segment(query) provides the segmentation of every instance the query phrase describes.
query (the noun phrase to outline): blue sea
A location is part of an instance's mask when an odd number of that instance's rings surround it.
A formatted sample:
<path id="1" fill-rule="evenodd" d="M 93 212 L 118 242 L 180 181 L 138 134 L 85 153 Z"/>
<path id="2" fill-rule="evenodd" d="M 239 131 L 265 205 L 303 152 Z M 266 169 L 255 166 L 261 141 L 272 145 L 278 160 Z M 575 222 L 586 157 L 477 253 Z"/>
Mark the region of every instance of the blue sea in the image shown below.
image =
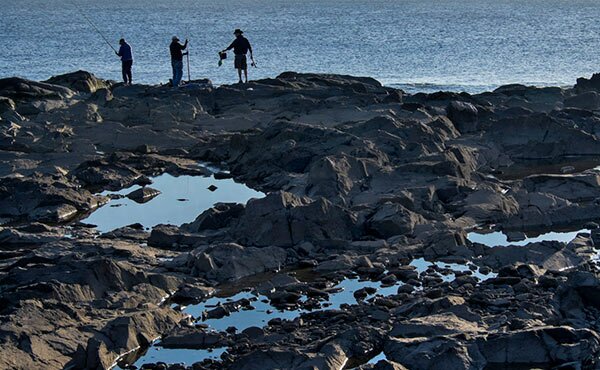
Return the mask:
<path id="1" fill-rule="evenodd" d="M 234 28 L 242 28 L 254 47 L 258 67 L 250 70 L 251 79 L 273 77 L 284 71 L 339 73 L 374 77 L 386 85 L 417 91 L 445 90 L 478 92 L 509 83 L 524 83 L 536 85 L 573 85 L 578 76 L 588 76 L 600 69 L 600 1 L 590 0 L 242 0 L 0 0 L 0 77 L 17 76 L 41 80 L 57 74 L 79 69 L 88 70 L 104 78 L 120 80 L 120 62 L 113 52 L 82 15 L 87 16 L 116 48 L 118 39 L 124 36 L 135 49 L 134 82 L 165 83 L 171 74 L 168 46 L 173 35 L 190 39 L 190 66 L 192 79 L 209 78 L 216 84 L 232 83 L 237 80 L 231 57 L 223 67 L 217 67 L 217 53 L 232 41 Z"/>

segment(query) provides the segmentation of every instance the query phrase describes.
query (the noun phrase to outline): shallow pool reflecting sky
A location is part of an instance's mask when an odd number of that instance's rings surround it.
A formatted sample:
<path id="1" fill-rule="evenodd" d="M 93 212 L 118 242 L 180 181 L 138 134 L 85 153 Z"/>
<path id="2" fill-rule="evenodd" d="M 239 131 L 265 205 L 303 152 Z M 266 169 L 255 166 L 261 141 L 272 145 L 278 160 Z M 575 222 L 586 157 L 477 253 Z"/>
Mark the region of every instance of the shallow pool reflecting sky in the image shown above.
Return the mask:
<path id="1" fill-rule="evenodd" d="M 158 190 L 162 193 L 145 204 L 139 204 L 127 198 L 112 200 L 81 222 L 97 225 L 97 229 L 101 232 L 105 232 L 134 223 L 140 223 L 146 227 L 152 227 L 158 224 L 167 224 L 180 225 L 184 223 L 193 221 L 198 215 L 218 202 L 246 203 L 250 198 L 261 198 L 265 195 L 231 179 L 216 180 L 214 177 L 184 176 L 177 177 L 167 174 L 152 178 L 153 183 L 149 186 Z M 137 185 L 114 193 L 125 195 L 141 187 Z M 214 185 L 218 188 L 213 192 L 207 189 L 210 185 Z M 112 192 L 104 192 L 103 196 Z"/>
<path id="2" fill-rule="evenodd" d="M 515 242 L 509 242 L 506 235 L 502 232 L 480 233 L 469 233 L 468 238 L 471 242 L 475 242 L 489 246 L 489 247 L 514 245 L 517 246 L 524 246 L 531 243 L 546 241 L 558 241 L 566 243 L 570 242 L 576 237 L 578 233 L 590 231 L 586 229 L 579 230 L 568 232 L 550 232 L 542 234 L 536 237 L 531 237 L 521 241 Z"/>

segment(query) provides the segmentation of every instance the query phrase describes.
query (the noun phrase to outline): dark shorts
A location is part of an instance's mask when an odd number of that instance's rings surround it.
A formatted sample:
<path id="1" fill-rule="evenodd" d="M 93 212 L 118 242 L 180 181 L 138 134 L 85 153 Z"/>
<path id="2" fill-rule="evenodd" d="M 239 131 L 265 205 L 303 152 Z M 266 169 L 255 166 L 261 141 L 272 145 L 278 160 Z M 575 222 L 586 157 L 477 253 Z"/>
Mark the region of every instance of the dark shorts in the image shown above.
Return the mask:
<path id="1" fill-rule="evenodd" d="M 234 66 L 237 69 L 247 70 L 247 60 L 246 55 L 235 55 Z"/>

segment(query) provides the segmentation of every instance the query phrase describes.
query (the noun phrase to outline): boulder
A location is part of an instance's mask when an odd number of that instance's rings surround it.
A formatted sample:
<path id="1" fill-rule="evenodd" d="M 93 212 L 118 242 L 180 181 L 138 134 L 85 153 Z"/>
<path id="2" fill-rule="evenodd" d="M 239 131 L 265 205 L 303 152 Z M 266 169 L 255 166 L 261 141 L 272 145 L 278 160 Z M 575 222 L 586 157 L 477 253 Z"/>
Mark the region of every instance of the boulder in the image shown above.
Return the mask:
<path id="1" fill-rule="evenodd" d="M 16 108 L 15 102 L 12 99 L 5 97 L 0 96 L 0 114 L 4 114 L 5 112 L 14 111 Z"/>
<path id="2" fill-rule="evenodd" d="M 100 79 L 88 72 L 80 70 L 75 72 L 65 74 L 52 77 L 45 82 L 50 84 L 63 86 L 75 91 L 86 93 L 93 93 L 100 89 L 109 88 L 110 84 L 105 81 Z"/>
<path id="3" fill-rule="evenodd" d="M 355 227 L 356 219 L 353 213 L 338 206 L 323 198 L 319 198 L 313 201 L 284 192 L 269 193 L 264 199 L 251 199 L 247 204 L 245 211 L 233 229 L 233 235 L 244 244 L 259 246 L 272 246 L 288 247 L 305 242 L 313 242 L 336 240 L 349 240 L 359 232 Z"/>
<path id="4" fill-rule="evenodd" d="M 576 266 L 582 263 L 583 259 L 574 250 L 562 243 L 553 241 L 545 241 L 547 242 L 531 243 L 525 248 L 518 246 L 510 246 L 486 249 L 485 255 L 480 259 L 481 263 L 494 269 L 498 269 L 508 265 L 514 265 L 533 264 L 548 270 L 555 271 L 559 271 Z"/>
<path id="5" fill-rule="evenodd" d="M 453 314 L 443 313 L 441 314 L 431 315 L 412 319 L 395 324 L 390 334 L 392 337 L 403 338 L 432 337 L 449 335 L 463 333 L 473 334 L 482 333 L 486 331 L 485 327 L 481 327 L 477 324 L 460 318 Z"/>
<path id="6" fill-rule="evenodd" d="M 473 338 L 457 336 L 433 337 L 434 338 L 420 337 L 405 339 L 391 339 L 386 342 L 384 350 L 387 358 L 397 362 L 409 368 L 443 369 L 447 368 L 458 369 L 480 369 L 490 367 L 502 367 L 519 366 L 532 368 L 573 363 L 581 363 L 589 361 L 600 351 L 600 343 L 598 335 L 589 329 L 575 329 L 568 327 L 542 327 L 505 333 L 482 334 Z"/>
<path id="7" fill-rule="evenodd" d="M 448 116 L 452 121 L 460 133 L 464 134 L 473 132 L 477 131 L 478 111 L 476 107 L 472 104 L 467 102 L 459 101 L 451 101 L 447 108 Z"/>
<path id="8" fill-rule="evenodd" d="M 314 197 L 323 197 L 332 200 L 339 196 L 345 197 L 353 189 L 355 185 L 360 184 L 367 176 L 366 166 L 361 162 L 353 158 L 349 158 L 345 156 L 340 157 L 328 156 L 315 161 L 311 164 L 308 174 L 308 185 L 310 188 L 309 196 Z"/>
<path id="9" fill-rule="evenodd" d="M 581 299 L 581 303 L 587 306 L 592 306 L 600 309 L 600 281 L 596 275 L 590 272 L 580 271 L 574 271 L 569 274 L 567 282 L 561 287 L 560 297 L 565 297 L 570 292 L 574 291 Z"/>
<path id="10" fill-rule="evenodd" d="M 600 90 L 600 74 L 596 73 L 595 72 L 590 79 L 587 79 L 582 77 L 577 79 L 576 84 L 573 88 L 577 91 Z"/>
<path id="11" fill-rule="evenodd" d="M 467 370 L 474 369 L 483 369 L 485 365 L 485 359 L 479 353 L 475 344 L 467 345 L 463 344 L 460 340 L 452 337 L 435 337 L 433 338 L 421 337 L 416 338 L 402 339 L 391 339 L 386 341 L 384 347 L 384 352 L 389 360 L 396 362 L 410 369 L 428 369 L 432 370 L 461 369 Z"/>
<path id="12" fill-rule="evenodd" d="M 69 204 L 58 204 L 60 205 L 38 207 L 31 211 L 28 216 L 29 220 L 33 221 L 42 222 L 59 223 L 68 221 L 72 219 L 76 216 L 78 212 L 77 208 Z"/>
<path id="13" fill-rule="evenodd" d="M 20 101 L 46 99 L 53 99 L 53 100 L 70 98 L 74 95 L 74 91 L 68 88 L 61 86 L 48 83 L 32 81 L 16 77 L 0 79 L 0 96 L 8 97 L 16 101 Z"/>
<path id="14" fill-rule="evenodd" d="M 244 247 L 238 244 L 230 243 L 204 247 L 200 247 L 190 252 L 187 263 L 193 276 L 200 276 L 222 282 L 230 280 L 236 280 L 248 276 L 269 271 L 278 270 L 286 263 L 287 254 L 283 249 L 276 247 L 265 247 L 261 248 L 251 247 Z"/>
<path id="15" fill-rule="evenodd" d="M 564 105 L 565 107 L 582 109 L 587 110 L 596 110 L 600 108 L 600 95 L 595 91 L 587 91 L 564 100 Z"/>
<path id="16" fill-rule="evenodd" d="M 214 230 L 223 228 L 228 226 L 242 215 L 245 209 L 244 205 L 233 203 L 218 203 L 202 213 L 191 223 L 183 224 L 181 228 L 190 232 L 199 232 L 205 230 Z"/>
<path id="17" fill-rule="evenodd" d="M 177 328 L 171 331 L 162 338 L 159 345 L 165 348 L 175 348 L 198 349 L 205 349 L 217 347 L 224 345 L 227 343 L 225 336 L 221 333 L 212 331 L 205 331 L 199 328 L 181 327 L 183 328 Z"/>
<path id="18" fill-rule="evenodd" d="M 547 364 L 565 364 L 573 362 L 582 363 L 594 357 L 600 350 L 600 337 L 594 332 L 588 329 L 581 329 L 577 330 L 569 327 L 545 327 L 515 332 L 493 334 L 477 339 L 477 345 L 481 354 L 485 359 L 488 366 L 496 366 L 527 365 L 532 367 Z"/>
<path id="19" fill-rule="evenodd" d="M 33 221 L 62 222 L 69 220 L 79 212 L 90 212 L 106 201 L 104 197 L 97 197 L 87 190 L 83 189 L 76 183 L 61 175 L 54 178 L 48 177 L 8 178 L 0 179 L 0 217 L 12 219 L 27 218 Z"/>
<path id="20" fill-rule="evenodd" d="M 387 203 L 378 208 L 377 212 L 368 220 L 368 228 L 376 235 L 380 237 L 387 238 L 399 235 L 405 235 L 410 236 L 413 232 L 416 225 L 425 222 L 424 218 L 420 215 L 409 210 L 400 204 L 391 203 Z"/>

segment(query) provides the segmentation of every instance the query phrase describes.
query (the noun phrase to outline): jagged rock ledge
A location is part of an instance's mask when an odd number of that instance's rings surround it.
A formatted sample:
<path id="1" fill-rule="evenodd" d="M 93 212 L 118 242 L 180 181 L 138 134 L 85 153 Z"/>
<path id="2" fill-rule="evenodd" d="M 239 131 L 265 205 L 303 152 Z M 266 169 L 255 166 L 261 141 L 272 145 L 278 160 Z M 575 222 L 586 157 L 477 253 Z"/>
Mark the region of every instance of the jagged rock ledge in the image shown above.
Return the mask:
<path id="1" fill-rule="evenodd" d="M 163 335 L 168 346 L 228 345 L 223 361 L 197 363 L 193 369 L 334 369 L 359 365 L 362 369 L 528 367 L 594 368 L 599 354 L 600 280 L 593 258 L 600 236 L 595 223 L 600 217 L 599 163 L 600 75 L 581 80 L 571 89 L 509 85 L 478 95 L 446 92 L 409 95 L 368 78 L 286 72 L 275 78 L 215 88 L 205 79 L 178 89 L 161 86 L 122 86 L 81 71 L 38 82 L 15 78 L 0 79 L 0 241 L 0 368 L 108 368 L 122 355 Z M 208 334 L 164 301 L 196 302 L 210 296 L 219 285 L 282 268 L 312 268 L 322 279 L 306 284 L 289 277 L 274 286 L 270 299 L 296 307 L 298 292 L 327 297 L 327 284 L 352 274 L 382 281 L 404 281 L 397 294 L 344 305 L 342 309 L 310 313 L 292 321 L 273 321 L 263 328 L 239 333 Z M 108 201 L 97 192 L 149 184 L 149 177 L 163 173 L 208 175 L 198 161 L 214 162 L 230 170 L 231 176 L 269 194 L 246 205 L 220 203 L 183 225 L 158 225 L 149 232 L 135 224 L 102 235 L 77 221 Z M 543 242 L 520 247 L 492 248 L 468 241 L 465 234 L 477 225 L 490 225 L 508 232 L 584 225 L 590 230 L 569 243 Z M 418 257 L 441 261 L 470 262 L 497 272 L 498 276 L 481 283 L 467 272 L 447 283 L 435 275 L 435 267 L 419 275 L 407 263 Z M 366 361 L 383 350 L 387 359 L 367 366 Z"/>

